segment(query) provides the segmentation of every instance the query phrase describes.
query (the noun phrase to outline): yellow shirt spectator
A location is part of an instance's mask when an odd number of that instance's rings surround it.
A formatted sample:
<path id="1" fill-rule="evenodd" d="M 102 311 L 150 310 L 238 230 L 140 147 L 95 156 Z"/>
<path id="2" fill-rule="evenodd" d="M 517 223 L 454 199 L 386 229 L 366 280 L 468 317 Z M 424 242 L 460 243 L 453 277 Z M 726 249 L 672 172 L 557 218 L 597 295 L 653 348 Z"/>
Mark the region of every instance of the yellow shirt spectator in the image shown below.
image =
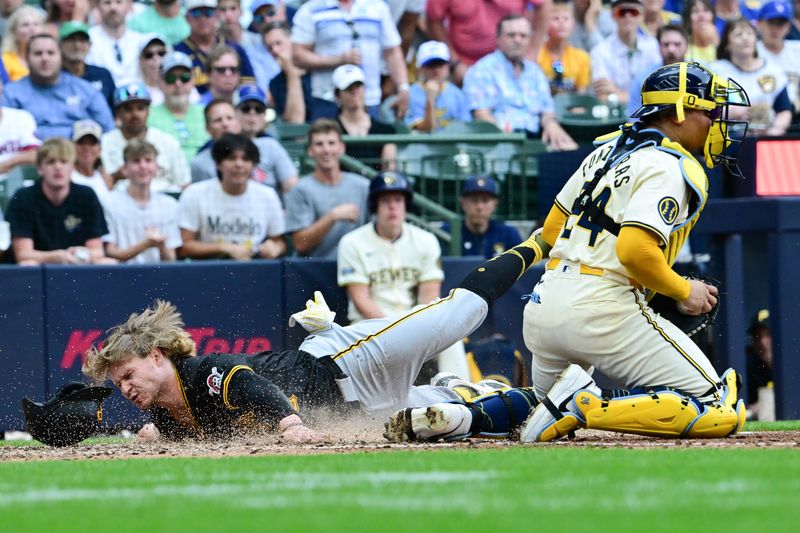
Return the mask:
<path id="1" fill-rule="evenodd" d="M 560 60 L 554 60 L 546 46 L 541 47 L 538 55 L 537 62 L 544 72 L 550 82 L 552 94 L 561 92 L 584 93 L 588 91 L 591 82 L 590 61 L 589 54 L 581 49 L 568 45 L 565 49 Z"/>

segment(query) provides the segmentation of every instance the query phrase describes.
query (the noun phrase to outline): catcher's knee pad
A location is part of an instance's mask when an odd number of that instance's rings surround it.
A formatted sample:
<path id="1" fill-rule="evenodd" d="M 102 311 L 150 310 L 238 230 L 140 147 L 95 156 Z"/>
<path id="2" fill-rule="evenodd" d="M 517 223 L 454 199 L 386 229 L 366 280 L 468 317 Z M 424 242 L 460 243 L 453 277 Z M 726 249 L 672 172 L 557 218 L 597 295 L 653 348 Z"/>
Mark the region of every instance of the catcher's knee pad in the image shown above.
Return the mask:
<path id="1" fill-rule="evenodd" d="M 470 432 L 473 436 L 490 437 L 505 437 L 517 430 L 526 419 L 531 411 L 538 403 L 536 399 L 532 388 L 515 388 L 496 392 L 475 399 L 467 404 L 473 414 L 473 420 Z"/>
<path id="2" fill-rule="evenodd" d="M 643 393 L 609 399 L 600 397 L 589 391 L 584 390 L 576 393 L 571 406 L 583 419 L 587 428 L 651 436 L 666 437 L 712 438 L 728 436 L 738 430 L 743 422 L 744 410 L 743 402 L 739 402 L 735 408 L 719 403 L 708 405 L 701 404 L 695 399 L 681 394 L 673 390 L 648 391 Z"/>

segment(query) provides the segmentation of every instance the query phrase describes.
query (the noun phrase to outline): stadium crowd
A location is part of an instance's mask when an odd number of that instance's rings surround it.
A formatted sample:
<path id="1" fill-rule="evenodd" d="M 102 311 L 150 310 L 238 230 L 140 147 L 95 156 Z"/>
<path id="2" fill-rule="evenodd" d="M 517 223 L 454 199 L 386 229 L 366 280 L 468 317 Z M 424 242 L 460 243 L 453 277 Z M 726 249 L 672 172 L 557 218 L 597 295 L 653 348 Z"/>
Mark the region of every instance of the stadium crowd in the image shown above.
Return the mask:
<path id="1" fill-rule="evenodd" d="M 754 106 L 745 112 L 753 135 L 785 133 L 800 108 L 800 2 L 723 0 L 493 0 L 155 0 L 150 4 L 121 0 L 45 0 L 38 6 L 17 0 L 0 0 L 2 107 L 0 111 L 0 180 L 9 180 L 15 168 L 35 166 L 40 179 L 16 191 L 5 208 L 5 260 L 22 264 L 61 263 L 153 262 L 186 258 L 272 259 L 291 252 L 306 257 L 336 257 L 339 239 L 368 222 L 368 179 L 340 170 L 339 159 L 345 153 L 388 173 L 396 168 L 394 144 L 346 146 L 342 138 L 410 131 L 425 135 L 457 122 L 488 121 L 504 132 L 520 131 L 558 151 L 578 147 L 559 122 L 555 103 L 560 94 L 588 94 L 607 105 L 635 110 L 643 76 L 660 65 L 686 59 L 698 61 L 744 85 Z M 464 190 L 464 253 L 492 256 L 520 242 L 491 222 L 499 185 L 487 175 Z M 303 177 L 280 141 L 267 133 L 271 123 L 308 125 L 307 154 L 314 164 L 311 173 Z"/>

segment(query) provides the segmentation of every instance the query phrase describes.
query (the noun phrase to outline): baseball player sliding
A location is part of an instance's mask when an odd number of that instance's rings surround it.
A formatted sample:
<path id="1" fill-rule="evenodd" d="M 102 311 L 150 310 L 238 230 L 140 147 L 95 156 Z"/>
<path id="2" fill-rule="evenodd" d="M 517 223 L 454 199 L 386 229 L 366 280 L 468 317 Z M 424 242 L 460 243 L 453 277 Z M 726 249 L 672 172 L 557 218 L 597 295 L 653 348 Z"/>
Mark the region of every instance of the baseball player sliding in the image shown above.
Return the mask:
<path id="1" fill-rule="evenodd" d="M 99 383 L 109 378 L 128 400 L 151 414 L 152 423 L 139 431 L 142 437 L 180 438 L 190 436 L 222 437 L 249 427 L 272 427 L 290 442 L 309 442 L 318 438 L 305 424 L 301 416 L 315 408 L 326 407 L 340 413 L 350 412 L 382 419 L 402 407 L 428 405 L 458 398 L 457 394 L 445 387 L 411 387 L 423 363 L 448 346 L 474 331 L 486 316 L 490 303 L 506 291 L 531 264 L 541 259 L 549 250 L 537 233 L 523 243 L 475 269 L 448 296 L 417 307 L 399 317 L 367 320 L 345 327 L 338 326 L 320 294 L 290 320 L 300 323 L 311 333 L 297 349 L 246 356 L 233 354 L 196 355 L 194 342 L 184 329 L 181 316 L 172 304 L 159 302 L 111 330 L 101 350 L 91 350 L 82 371 Z"/>
<path id="2" fill-rule="evenodd" d="M 717 289 L 700 281 L 683 279 L 670 268 L 706 203 L 708 176 L 691 153 L 703 153 L 708 167 L 722 164 L 738 175 L 732 150 L 744 135 L 748 124 L 728 120 L 729 105 L 749 105 L 746 93 L 734 80 L 720 78 L 697 63 L 678 63 L 661 67 L 649 75 L 642 87 L 643 105 L 632 115 L 637 121 L 598 141 L 598 145 L 560 191 L 543 227 L 542 239 L 552 247 L 545 274 L 534 290 L 524 312 L 524 339 L 533 356 L 533 389 L 518 389 L 494 394 L 470 404 L 444 403 L 425 408 L 401 410 L 390 418 L 386 436 L 392 440 L 447 438 L 486 434 L 507 434 L 519 428 L 522 442 L 549 441 L 566 435 L 579 427 L 660 436 L 723 437 L 740 430 L 745 420 L 744 403 L 737 398 L 736 374 L 731 368 L 720 377 L 709 361 L 691 339 L 666 318 L 651 311 L 643 288 L 674 298 L 680 311 L 691 316 L 707 312 L 716 304 Z M 587 371 L 592 366 L 631 389 L 600 390 Z"/>

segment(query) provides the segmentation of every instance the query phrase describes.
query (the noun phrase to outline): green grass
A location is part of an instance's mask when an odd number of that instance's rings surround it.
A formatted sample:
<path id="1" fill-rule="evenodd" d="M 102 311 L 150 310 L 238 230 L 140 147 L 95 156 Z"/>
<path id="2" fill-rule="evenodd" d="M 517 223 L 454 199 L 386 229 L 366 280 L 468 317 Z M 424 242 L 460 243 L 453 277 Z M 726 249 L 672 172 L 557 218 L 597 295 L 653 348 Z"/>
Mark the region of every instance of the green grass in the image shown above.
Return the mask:
<path id="1" fill-rule="evenodd" d="M 113 528 L 113 532 L 188 531 L 464 531 L 489 528 L 494 531 L 634 531 L 638 533 L 674 532 L 795 531 L 800 517 L 800 454 L 795 449 L 681 448 L 570 448 L 553 446 L 362 453 L 304 456 L 275 456 L 227 458 L 175 458 L 98 461 L 15 462 L 0 464 L 0 514 L 4 531 L 93 531 Z"/>

